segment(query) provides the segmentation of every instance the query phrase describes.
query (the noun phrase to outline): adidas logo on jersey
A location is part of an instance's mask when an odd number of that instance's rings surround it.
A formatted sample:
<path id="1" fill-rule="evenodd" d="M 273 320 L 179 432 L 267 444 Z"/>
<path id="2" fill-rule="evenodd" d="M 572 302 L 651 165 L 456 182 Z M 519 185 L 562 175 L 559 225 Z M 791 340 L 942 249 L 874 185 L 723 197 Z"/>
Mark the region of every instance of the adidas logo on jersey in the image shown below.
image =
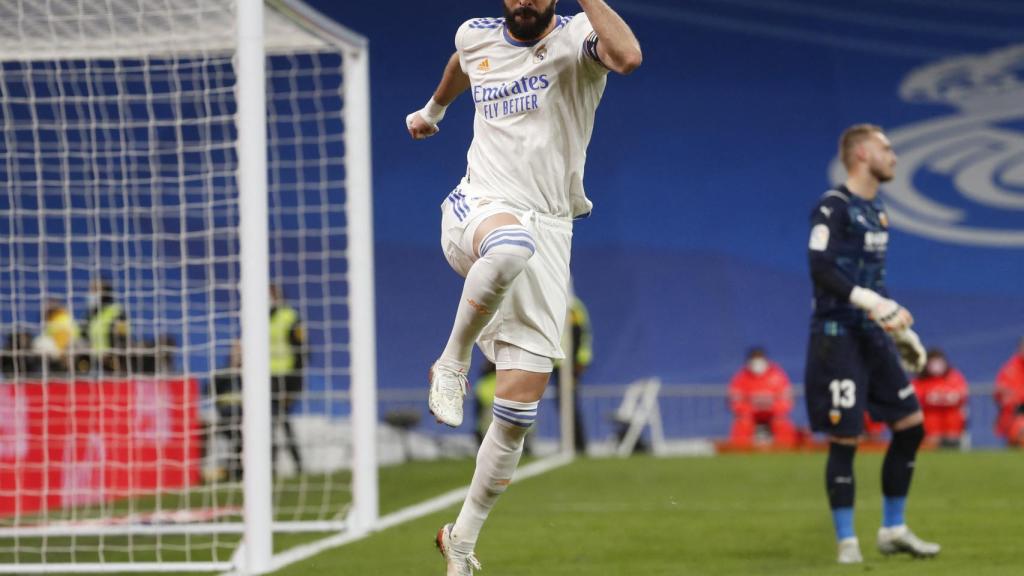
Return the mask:
<path id="1" fill-rule="evenodd" d="M 478 72 L 487 72 L 490 70 L 489 59 L 485 58 L 477 67 Z"/>

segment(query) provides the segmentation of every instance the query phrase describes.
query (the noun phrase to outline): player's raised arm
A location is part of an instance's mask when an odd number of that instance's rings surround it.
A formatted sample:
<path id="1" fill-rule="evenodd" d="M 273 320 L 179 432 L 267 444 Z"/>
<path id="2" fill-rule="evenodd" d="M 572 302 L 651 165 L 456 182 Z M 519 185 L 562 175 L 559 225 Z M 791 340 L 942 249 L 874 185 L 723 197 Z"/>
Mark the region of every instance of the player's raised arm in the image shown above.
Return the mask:
<path id="1" fill-rule="evenodd" d="M 620 74 L 629 74 L 641 65 L 643 57 L 639 42 L 626 22 L 603 0 L 578 0 L 580 5 L 586 14 L 598 37 L 597 48 L 597 53 L 602 63 L 609 69 Z"/>
<path id="2" fill-rule="evenodd" d="M 468 75 L 462 70 L 458 53 L 454 53 L 450 58 L 446 66 L 441 80 L 432 97 L 422 109 L 408 115 L 406 119 L 407 128 L 411 136 L 418 140 L 427 138 L 439 132 L 438 124 L 443 118 L 447 107 L 457 96 L 469 88 L 470 82 Z"/>

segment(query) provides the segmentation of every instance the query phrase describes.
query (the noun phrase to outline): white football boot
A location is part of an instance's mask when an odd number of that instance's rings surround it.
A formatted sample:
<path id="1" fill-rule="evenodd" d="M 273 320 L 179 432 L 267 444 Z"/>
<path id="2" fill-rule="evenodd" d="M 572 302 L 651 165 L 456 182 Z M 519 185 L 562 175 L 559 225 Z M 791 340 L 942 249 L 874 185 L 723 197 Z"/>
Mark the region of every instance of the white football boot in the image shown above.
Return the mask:
<path id="1" fill-rule="evenodd" d="M 838 555 L 837 560 L 839 564 L 855 564 L 862 563 L 863 559 L 858 539 L 855 537 L 841 539 L 838 544 Z"/>
<path id="2" fill-rule="evenodd" d="M 438 422 L 454 428 L 460 426 L 463 421 L 463 401 L 468 389 L 468 378 L 464 371 L 457 370 L 435 363 L 430 369 L 428 375 L 430 386 L 428 401 L 429 410 L 435 417 Z"/>
<path id="3" fill-rule="evenodd" d="M 481 564 L 472 553 L 468 554 L 461 554 L 455 550 L 452 544 L 451 532 L 453 525 L 450 523 L 445 525 L 438 531 L 435 542 L 438 549 L 445 559 L 447 567 L 446 576 L 472 576 L 475 570 L 482 570 Z"/>
<path id="4" fill-rule="evenodd" d="M 879 551 L 885 555 L 900 553 L 907 553 L 918 558 L 929 558 L 938 555 L 941 549 L 939 544 L 924 541 L 911 532 L 905 524 L 889 528 L 881 527 L 878 532 L 877 546 Z"/>

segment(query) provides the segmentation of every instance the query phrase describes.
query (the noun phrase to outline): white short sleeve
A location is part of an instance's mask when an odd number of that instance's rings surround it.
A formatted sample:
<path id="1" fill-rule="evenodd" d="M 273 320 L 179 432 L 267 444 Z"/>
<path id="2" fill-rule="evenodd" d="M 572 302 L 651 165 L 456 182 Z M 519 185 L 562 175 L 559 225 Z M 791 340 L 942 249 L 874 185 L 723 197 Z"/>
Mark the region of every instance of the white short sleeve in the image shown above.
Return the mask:
<path id="1" fill-rule="evenodd" d="M 457 29 L 455 36 L 455 48 L 459 58 L 461 70 L 466 71 L 466 63 L 464 59 L 464 50 L 466 42 L 466 35 L 469 29 L 470 21 L 466 21 Z"/>
<path id="2" fill-rule="evenodd" d="M 582 65 L 595 71 L 607 72 L 607 68 L 601 63 L 597 50 L 598 37 L 585 13 L 579 13 L 571 18 L 567 26 L 567 31 L 573 43 L 578 49 L 578 62 Z"/>

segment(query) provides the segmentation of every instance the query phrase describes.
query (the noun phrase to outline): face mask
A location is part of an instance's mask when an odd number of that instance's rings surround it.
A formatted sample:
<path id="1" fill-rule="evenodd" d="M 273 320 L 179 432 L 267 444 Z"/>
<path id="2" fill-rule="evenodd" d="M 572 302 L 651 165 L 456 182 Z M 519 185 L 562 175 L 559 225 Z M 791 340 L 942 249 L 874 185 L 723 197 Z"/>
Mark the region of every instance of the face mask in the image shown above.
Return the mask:
<path id="1" fill-rule="evenodd" d="M 768 362 L 765 358 L 757 357 L 759 358 L 754 358 L 748 361 L 747 366 L 749 371 L 756 375 L 762 375 L 767 371 L 768 367 Z"/>
<path id="2" fill-rule="evenodd" d="M 937 376 L 945 373 L 947 369 L 947 363 L 943 360 L 939 359 L 936 359 L 928 361 L 926 369 L 927 373 L 933 375 Z"/>
<path id="3" fill-rule="evenodd" d="M 96 293 L 89 293 L 87 297 L 87 303 L 89 308 L 94 308 L 98 306 L 101 299 L 100 294 Z"/>

